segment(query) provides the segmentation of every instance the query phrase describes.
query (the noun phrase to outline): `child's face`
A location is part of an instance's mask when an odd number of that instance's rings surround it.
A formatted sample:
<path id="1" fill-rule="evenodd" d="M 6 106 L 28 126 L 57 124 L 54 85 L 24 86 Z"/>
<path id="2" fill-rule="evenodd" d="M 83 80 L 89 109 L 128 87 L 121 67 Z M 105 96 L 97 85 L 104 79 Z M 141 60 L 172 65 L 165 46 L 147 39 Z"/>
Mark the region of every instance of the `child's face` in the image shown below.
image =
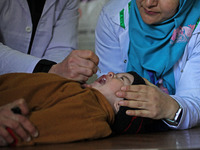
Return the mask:
<path id="1" fill-rule="evenodd" d="M 115 94 L 116 92 L 120 90 L 120 88 L 124 85 L 131 85 L 133 82 L 134 78 L 131 74 L 127 73 L 121 73 L 115 74 L 112 72 L 110 72 L 106 75 L 104 75 L 99 78 L 91 84 L 88 86 L 97 89 L 99 91 L 106 97 L 113 107 L 114 107 L 119 100 L 122 100 L 122 98 L 118 98 Z"/>

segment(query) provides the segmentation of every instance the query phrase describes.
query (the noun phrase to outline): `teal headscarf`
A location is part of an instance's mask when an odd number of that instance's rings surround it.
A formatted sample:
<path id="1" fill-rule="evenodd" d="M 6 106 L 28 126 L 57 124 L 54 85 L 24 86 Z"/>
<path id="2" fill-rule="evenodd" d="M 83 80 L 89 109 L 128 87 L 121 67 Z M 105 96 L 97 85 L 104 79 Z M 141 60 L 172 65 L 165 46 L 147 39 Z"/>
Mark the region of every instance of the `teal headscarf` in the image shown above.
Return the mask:
<path id="1" fill-rule="evenodd" d="M 136 4 L 136 0 L 132 0 L 131 5 L 129 25 L 130 46 L 129 49 L 129 61 L 127 71 L 134 71 L 143 77 L 155 84 L 158 79 L 163 78 L 163 84 L 168 90 L 170 94 L 175 94 L 175 84 L 174 80 L 173 67 L 183 54 L 186 46 L 191 36 L 197 22 L 200 16 L 200 0 L 180 0 L 178 12 L 171 18 L 161 23 L 154 25 L 149 25 L 143 22 Z M 153 76 L 153 81 L 150 75 L 151 73 Z"/>

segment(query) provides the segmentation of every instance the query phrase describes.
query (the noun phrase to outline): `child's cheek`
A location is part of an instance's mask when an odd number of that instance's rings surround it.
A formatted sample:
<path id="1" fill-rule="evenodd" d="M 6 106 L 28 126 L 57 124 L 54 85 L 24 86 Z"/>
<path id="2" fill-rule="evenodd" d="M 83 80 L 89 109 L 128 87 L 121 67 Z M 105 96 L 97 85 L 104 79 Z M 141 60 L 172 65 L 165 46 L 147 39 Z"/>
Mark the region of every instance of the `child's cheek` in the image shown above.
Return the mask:
<path id="1" fill-rule="evenodd" d="M 124 84 L 120 81 L 114 81 L 116 82 L 112 82 L 111 86 L 110 84 L 110 89 L 114 92 L 115 92 L 119 91 Z"/>

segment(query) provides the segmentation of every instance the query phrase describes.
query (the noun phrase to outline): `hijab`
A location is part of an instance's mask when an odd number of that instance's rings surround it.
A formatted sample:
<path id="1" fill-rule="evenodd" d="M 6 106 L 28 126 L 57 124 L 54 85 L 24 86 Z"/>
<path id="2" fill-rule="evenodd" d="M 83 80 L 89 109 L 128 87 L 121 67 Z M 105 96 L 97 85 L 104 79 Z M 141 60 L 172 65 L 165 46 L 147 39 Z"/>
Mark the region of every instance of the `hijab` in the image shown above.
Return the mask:
<path id="1" fill-rule="evenodd" d="M 173 71 L 173 67 L 183 54 L 186 46 L 191 36 L 196 24 L 199 17 L 200 0 L 180 0 L 177 13 L 171 18 L 165 21 L 158 24 L 153 25 L 149 25 L 143 22 L 135 0 L 131 0 L 131 5 L 129 25 L 129 30 L 130 42 L 128 55 L 129 57 L 129 62 L 127 67 L 127 71 L 135 71 L 141 76 L 147 79 L 155 85 L 159 79 L 163 79 L 163 86 L 167 88 L 170 94 L 175 94 L 175 84 Z"/>

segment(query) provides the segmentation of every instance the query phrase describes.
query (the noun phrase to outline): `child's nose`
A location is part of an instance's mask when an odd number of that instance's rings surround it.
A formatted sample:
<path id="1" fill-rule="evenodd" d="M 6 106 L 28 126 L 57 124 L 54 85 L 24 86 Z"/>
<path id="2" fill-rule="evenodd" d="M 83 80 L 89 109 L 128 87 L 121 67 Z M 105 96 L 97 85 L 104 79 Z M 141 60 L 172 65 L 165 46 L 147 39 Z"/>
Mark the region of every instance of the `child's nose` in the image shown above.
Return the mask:
<path id="1" fill-rule="evenodd" d="M 111 79 L 112 78 L 114 77 L 114 73 L 113 72 L 109 72 L 108 75 Z"/>

